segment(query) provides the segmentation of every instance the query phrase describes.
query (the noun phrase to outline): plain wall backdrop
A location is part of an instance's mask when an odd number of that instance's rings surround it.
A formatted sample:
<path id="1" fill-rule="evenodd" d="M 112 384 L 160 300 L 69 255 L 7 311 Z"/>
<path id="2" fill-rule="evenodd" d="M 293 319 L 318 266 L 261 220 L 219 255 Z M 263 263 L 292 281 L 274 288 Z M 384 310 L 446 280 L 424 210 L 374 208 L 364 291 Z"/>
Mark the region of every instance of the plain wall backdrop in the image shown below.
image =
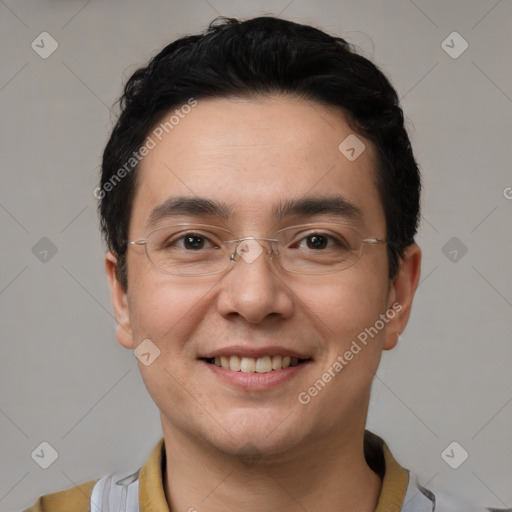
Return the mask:
<path id="1" fill-rule="evenodd" d="M 15 511 L 33 504 L 39 495 L 60 490 L 119 469 L 139 469 L 161 435 L 158 411 L 144 388 L 133 353 L 118 345 L 103 264 L 104 247 L 101 242 L 93 190 L 97 185 L 101 155 L 114 120 L 110 110 L 128 76 L 174 38 L 203 30 L 218 14 L 243 18 L 269 14 L 316 26 L 359 46 L 361 52 L 382 67 L 400 93 L 412 142 L 423 173 L 423 216 L 418 241 L 423 250 L 422 278 L 410 322 L 397 348 L 385 353 L 373 389 L 368 428 L 385 438 L 400 464 L 418 474 L 424 486 L 435 485 L 493 507 L 512 507 L 512 264 L 512 175 L 511 171 L 512 97 L 512 4 L 505 0 L 379 0 L 276 0 L 247 2 L 228 0 L 150 0 L 4 0 L 0 2 L 1 64 L 0 68 L 1 170 L 0 205 L 1 240 L 0 265 L 1 347 L 0 370 L 0 510 Z M 59 456 L 47 470 L 40 467 L 31 455 L 42 442 L 49 443 Z M 444 461 L 441 453 L 456 440 L 455 459 L 468 452 L 468 459 L 455 470 Z"/>

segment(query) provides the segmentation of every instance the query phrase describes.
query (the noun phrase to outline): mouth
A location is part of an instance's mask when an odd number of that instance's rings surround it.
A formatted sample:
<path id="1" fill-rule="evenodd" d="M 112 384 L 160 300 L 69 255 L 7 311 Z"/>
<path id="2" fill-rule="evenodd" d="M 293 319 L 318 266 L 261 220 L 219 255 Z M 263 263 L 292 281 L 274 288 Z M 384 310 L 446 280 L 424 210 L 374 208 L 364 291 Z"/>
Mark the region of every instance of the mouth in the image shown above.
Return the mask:
<path id="1" fill-rule="evenodd" d="M 221 356 L 201 358 L 207 363 L 233 372 L 252 373 L 257 373 L 262 374 L 274 372 L 298 366 L 310 361 L 310 358 L 300 358 L 287 355 L 268 355 L 259 357 L 255 357 L 234 355 L 225 355 Z"/>
<path id="2" fill-rule="evenodd" d="M 200 354 L 198 358 L 211 375 L 232 387 L 248 391 L 269 391 L 297 378 L 313 361 L 312 357 L 308 354 L 277 345 L 272 346 L 258 347 L 243 345 L 232 345 Z"/>

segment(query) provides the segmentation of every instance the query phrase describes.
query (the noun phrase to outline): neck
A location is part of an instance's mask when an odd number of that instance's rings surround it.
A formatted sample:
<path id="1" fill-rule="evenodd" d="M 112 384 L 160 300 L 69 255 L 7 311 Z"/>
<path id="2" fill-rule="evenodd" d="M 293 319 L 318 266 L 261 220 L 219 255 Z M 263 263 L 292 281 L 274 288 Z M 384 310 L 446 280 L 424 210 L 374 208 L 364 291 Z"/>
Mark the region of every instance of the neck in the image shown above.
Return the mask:
<path id="1" fill-rule="evenodd" d="M 381 490 L 381 479 L 367 464 L 364 455 L 364 428 L 323 438 L 291 453 L 276 457 L 256 457 L 252 460 L 242 461 L 238 458 L 218 451 L 210 446 L 202 446 L 194 439 L 163 423 L 166 452 L 166 465 L 164 477 L 164 488 L 170 512 L 181 510 L 207 512 L 248 509 L 257 512 L 320 510 L 324 512 L 352 512 L 356 510 L 363 512 L 374 512 Z"/>

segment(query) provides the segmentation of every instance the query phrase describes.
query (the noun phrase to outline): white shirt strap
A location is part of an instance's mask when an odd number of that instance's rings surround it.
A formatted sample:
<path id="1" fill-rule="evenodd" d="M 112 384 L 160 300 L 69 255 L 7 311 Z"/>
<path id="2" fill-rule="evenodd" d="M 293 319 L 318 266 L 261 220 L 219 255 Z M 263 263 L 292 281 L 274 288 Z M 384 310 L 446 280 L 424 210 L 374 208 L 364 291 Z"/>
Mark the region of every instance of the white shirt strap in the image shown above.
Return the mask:
<path id="1" fill-rule="evenodd" d="M 93 488 L 90 501 L 90 508 L 91 512 L 139 512 L 139 502 L 138 498 L 139 490 L 139 470 L 137 472 L 127 476 L 124 474 L 118 473 L 106 476 L 98 480 Z"/>

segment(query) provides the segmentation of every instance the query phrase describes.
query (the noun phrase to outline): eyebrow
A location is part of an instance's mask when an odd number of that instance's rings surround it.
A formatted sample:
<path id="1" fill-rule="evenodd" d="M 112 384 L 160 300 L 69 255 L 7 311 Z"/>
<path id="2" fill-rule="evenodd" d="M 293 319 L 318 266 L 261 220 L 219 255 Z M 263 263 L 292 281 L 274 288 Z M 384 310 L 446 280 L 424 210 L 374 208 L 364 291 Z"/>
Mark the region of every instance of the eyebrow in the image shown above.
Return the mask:
<path id="1" fill-rule="evenodd" d="M 360 208 L 351 203 L 341 196 L 308 196 L 300 198 L 289 199 L 282 201 L 273 207 L 272 212 L 273 218 L 277 222 L 289 217 L 308 217 L 324 215 L 351 222 L 357 225 L 363 225 L 363 214 Z M 154 225 L 162 219 L 183 216 L 199 217 L 204 216 L 214 216 L 226 221 L 234 214 L 233 207 L 224 202 L 201 197 L 178 196 L 169 198 L 154 208 L 151 212 L 146 223 L 147 227 Z"/>

